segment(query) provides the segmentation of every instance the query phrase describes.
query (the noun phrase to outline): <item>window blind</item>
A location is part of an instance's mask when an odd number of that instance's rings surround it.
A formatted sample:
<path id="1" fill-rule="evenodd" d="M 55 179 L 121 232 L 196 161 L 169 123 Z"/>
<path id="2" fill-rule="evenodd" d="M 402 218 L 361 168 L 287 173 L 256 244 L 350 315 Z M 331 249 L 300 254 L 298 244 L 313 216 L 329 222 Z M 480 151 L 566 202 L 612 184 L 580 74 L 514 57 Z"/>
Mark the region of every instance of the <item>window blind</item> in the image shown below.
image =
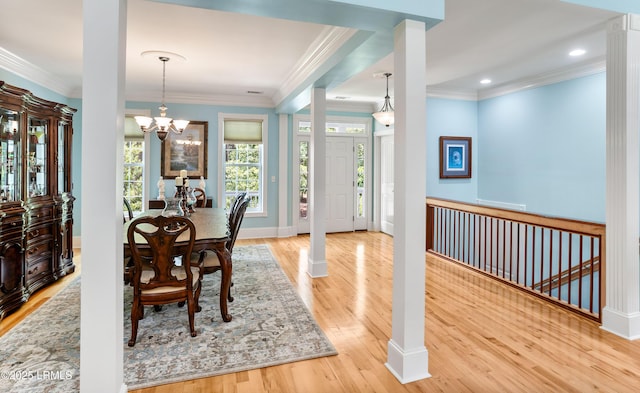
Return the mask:
<path id="1" fill-rule="evenodd" d="M 124 123 L 124 134 L 125 140 L 144 140 L 144 135 L 136 121 L 133 117 L 126 116 Z"/>
<path id="2" fill-rule="evenodd" d="M 233 143 L 237 144 L 244 143 L 262 143 L 263 120 L 224 120 L 224 143 Z"/>

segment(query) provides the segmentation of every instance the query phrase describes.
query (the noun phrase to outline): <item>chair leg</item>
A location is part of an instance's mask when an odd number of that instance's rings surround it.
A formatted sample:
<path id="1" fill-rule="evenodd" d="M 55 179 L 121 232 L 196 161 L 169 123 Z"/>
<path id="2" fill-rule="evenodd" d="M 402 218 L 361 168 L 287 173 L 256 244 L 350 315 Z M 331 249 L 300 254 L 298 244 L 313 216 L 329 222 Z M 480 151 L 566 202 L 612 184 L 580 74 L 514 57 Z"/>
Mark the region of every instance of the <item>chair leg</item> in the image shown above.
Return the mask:
<path id="1" fill-rule="evenodd" d="M 190 330 L 191 334 L 191 337 L 196 337 L 197 333 L 195 329 L 195 303 L 192 292 L 191 291 L 188 295 L 187 302 L 188 313 Z"/>
<path id="2" fill-rule="evenodd" d="M 128 342 L 128 347 L 134 347 L 137 337 L 138 323 L 140 316 L 140 312 L 139 308 L 140 306 L 138 301 L 134 301 L 132 305 L 131 314 L 131 320 L 132 330 L 130 339 Z"/>
<path id="3" fill-rule="evenodd" d="M 233 302 L 234 300 L 234 299 L 231 294 L 231 289 L 234 285 L 234 284 L 232 281 L 231 284 L 230 283 L 228 294 L 227 293 L 228 302 Z"/>
<path id="4" fill-rule="evenodd" d="M 201 292 L 202 287 L 202 283 L 201 280 L 198 280 L 194 298 L 195 302 L 195 312 L 200 312 L 202 308 L 199 304 L 199 299 Z"/>

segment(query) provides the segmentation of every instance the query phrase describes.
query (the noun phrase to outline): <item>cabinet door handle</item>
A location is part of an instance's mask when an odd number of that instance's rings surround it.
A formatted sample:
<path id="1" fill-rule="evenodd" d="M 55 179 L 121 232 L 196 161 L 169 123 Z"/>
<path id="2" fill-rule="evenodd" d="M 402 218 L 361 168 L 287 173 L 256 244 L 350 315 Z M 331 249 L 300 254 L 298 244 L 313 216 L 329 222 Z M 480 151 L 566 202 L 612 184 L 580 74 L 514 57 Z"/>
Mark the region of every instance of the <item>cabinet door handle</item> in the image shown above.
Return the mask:
<path id="1" fill-rule="evenodd" d="M 29 235 L 32 237 L 37 237 L 39 234 L 40 233 L 39 230 L 33 230 L 35 231 L 30 231 Z"/>

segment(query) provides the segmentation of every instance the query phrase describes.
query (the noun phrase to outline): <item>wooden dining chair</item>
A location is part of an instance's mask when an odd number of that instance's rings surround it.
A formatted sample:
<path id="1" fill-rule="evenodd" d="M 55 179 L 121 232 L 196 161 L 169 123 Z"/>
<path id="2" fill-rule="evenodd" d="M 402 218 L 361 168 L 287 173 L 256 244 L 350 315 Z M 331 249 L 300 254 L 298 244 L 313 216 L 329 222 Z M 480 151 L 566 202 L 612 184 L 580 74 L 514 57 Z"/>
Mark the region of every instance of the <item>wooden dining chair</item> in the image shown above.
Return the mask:
<path id="1" fill-rule="evenodd" d="M 234 245 L 240 228 L 247 208 L 250 201 L 250 199 L 245 191 L 237 195 L 232 204 L 228 215 L 229 235 L 229 240 L 225 243 L 225 247 L 230 254 L 232 254 Z M 212 251 L 205 250 L 200 252 L 199 257 L 199 261 L 202 265 L 204 274 L 214 273 L 221 269 L 220 261 L 217 255 Z M 228 301 L 231 302 L 234 300 L 229 289 L 227 296 Z M 233 286 L 233 281 L 230 285 Z M 195 258 L 196 256 L 191 257 Z"/>
<path id="2" fill-rule="evenodd" d="M 195 207 L 198 208 L 202 208 L 206 207 L 206 202 L 207 200 L 205 191 L 202 189 L 197 187 L 195 188 L 194 189 L 194 194 L 196 198 L 196 202 Z"/>
<path id="3" fill-rule="evenodd" d="M 195 226 L 188 218 L 181 216 L 166 217 L 162 216 L 153 217 L 143 216 L 132 221 L 127 232 L 127 237 L 133 262 L 133 269 L 131 283 L 133 287 L 133 299 L 131 313 L 132 333 L 128 343 L 130 347 L 134 346 L 137 339 L 138 321 L 144 317 L 144 306 L 150 305 L 157 306 L 173 303 L 184 304 L 186 301 L 191 336 L 195 337 L 197 333 L 195 329 L 195 312 L 200 311 L 199 300 L 201 289 L 202 267 L 196 262 L 192 263 L 192 255 L 196 234 Z M 176 244 L 177 238 L 184 235 L 180 242 Z"/>

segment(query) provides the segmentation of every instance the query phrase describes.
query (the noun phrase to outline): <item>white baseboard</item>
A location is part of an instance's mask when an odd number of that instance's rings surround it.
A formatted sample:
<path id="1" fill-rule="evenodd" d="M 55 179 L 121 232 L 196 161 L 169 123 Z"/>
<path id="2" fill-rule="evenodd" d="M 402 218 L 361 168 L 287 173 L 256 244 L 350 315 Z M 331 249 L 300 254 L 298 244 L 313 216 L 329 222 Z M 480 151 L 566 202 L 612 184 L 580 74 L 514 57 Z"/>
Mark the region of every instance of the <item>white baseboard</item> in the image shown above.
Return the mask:
<path id="1" fill-rule="evenodd" d="M 238 234 L 238 239 L 245 239 L 268 238 L 289 237 L 297 235 L 295 233 L 291 234 L 291 227 L 277 228 L 279 227 L 264 227 L 262 228 L 241 228 Z"/>

